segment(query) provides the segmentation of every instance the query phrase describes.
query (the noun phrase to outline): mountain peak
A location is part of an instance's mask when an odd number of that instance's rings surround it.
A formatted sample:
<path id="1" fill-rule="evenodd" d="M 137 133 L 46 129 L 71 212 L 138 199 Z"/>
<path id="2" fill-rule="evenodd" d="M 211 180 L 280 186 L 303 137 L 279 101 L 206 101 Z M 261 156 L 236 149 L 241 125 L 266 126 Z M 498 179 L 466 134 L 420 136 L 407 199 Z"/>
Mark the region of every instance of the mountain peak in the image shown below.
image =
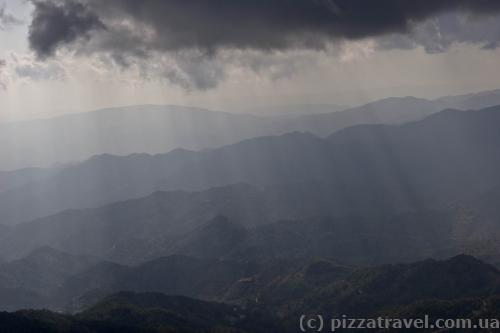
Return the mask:
<path id="1" fill-rule="evenodd" d="M 491 273 L 496 273 L 500 274 L 496 268 L 470 255 L 461 254 L 442 262 L 448 267 L 454 271 L 461 273 L 471 272 L 475 272 L 477 275 L 479 271 Z"/>

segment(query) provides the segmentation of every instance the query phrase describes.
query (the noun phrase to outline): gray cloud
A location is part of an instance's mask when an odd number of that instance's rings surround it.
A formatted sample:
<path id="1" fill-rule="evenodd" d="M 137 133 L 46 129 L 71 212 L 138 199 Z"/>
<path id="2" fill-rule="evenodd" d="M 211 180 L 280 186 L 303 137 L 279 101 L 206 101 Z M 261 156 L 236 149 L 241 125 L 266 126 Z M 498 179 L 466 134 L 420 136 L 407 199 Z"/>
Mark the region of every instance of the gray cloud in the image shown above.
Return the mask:
<path id="1" fill-rule="evenodd" d="M 429 52 L 442 52 L 455 42 L 479 43 L 485 49 L 495 48 L 500 37 L 499 24 L 478 24 L 476 28 L 469 29 L 476 17 L 487 18 L 500 11 L 500 1 L 495 0 L 290 0 L 107 0 L 32 0 L 35 7 L 29 33 L 30 46 L 40 58 L 51 56 L 59 49 L 69 49 L 81 54 L 105 54 L 122 66 L 154 57 L 158 54 L 171 54 L 177 63 L 163 69 L 159 74 L 173 82 L 187 88 L 208 89 L 216 86 L 225 76 L 223 66 L 214 61 L 204 60 L 198 62 L 182 58 L 191 51 L 203 54 L 205 58 L 216 57 L 223 49 L 254 50 L 263 52 L 286 51 L 297 49 L 324 49 L 327 45 L 340 41 L 376 37 L 379 48 L 412 48 L 421 45 Z"/>
<path id="2" fill-rule="evenodd" d="M 5 3 L 2 4 L 0 4 L 0 29 L 3 30 L 9 27 L 14 25 L 18 25 L 22 23 L 23 22 L 11 14 L 7 13 L 6 11 L 6 7 Z"/>
<path id="3" fill-rule="evenodd" d="M 30 64 L 25 64 L 19 65 L 15 67 L 15 72 L 18 77 L 24 78 L 28 78 L 32 80 L 38 81 L 47 80 L 60 80 L 65 78 L 65 71 L 59 66 L 55 64 L 49 64 L 45 65 L 37 63 L 32 63 Z"/>
<path id="4" fill-rule="evenodd" d="M 225 77 L 224 65 L 219 62 L 212 59 L 201 58 L 195 59 L 186 59 L 183 57 L 178 57 L 176 61 L 176 68 L 167 69 L 165 73 L 166 78 L 171 82 L 187 89 L 208 90 L 216 87 Z"/>

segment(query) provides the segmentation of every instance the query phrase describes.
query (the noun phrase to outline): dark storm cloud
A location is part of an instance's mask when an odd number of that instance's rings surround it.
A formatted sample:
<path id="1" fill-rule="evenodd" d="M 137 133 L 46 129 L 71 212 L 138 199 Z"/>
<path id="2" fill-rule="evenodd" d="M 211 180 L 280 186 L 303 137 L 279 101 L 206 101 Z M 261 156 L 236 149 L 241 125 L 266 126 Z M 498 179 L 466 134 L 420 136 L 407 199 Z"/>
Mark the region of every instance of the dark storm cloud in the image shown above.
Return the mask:
<path id="1" fill-rule="evenodd" d="M 82 37 L 91 39 L 90 31 L 107 27 L 101 38 L 96 34 L 95 51 L 120 51 L 142 53 L 150 51 L 173 51 L 193 48 L 209 52 L 224 48 L 270 50 L 294 48 L 320 48 L 326 42 L 338 39 L 356 39 L 395 33 L 408 33 L 415 23 L 448 11 L 457 10 L 475 14 L 489 14 L 500 10 L 500 1 L 494 0 L 253 0 L 238 1 L 230 0 L 52 0 L 42 1 L 36 0 L 30 31 L 30 45 L 39 55 L 47 56 L 59 47 L 70 44 Z M 144 30 L 149 33 L 138 38 Z"/>
<path id="2" fill-rule="evenodd" d="M 90 11 L 85 4 L 72 1 L 63 1 L 59 2 L 45 1 L 34 1 L 35 9 L 34 15 L 29 30 L 29 41 L 30 45 L 40 57 L 45 57 L 51 55 L 57 47 L 73 42 L 81 38 L 87 38 L 90 31 L 94 29 L 99 29 L 104 27 L 98 16 Z"/>
<path id="3" fill-rule="evenodd" d="M 29 34 L 30 46 L 40 58 L 52 56 L 59 49 L 71 50 L 81 55 L 97 54 L 109 58 L 116 66 L 147 68 L 147 77 L 153 71 L 160 77 L 187 89 L 210 89 L 216 87 L 226 76 L 224 58 L 219 55 L 227 50 L 252 50 L 263 53 L 301 49 L 320 50 L 326 49 L 329 44 L 340 41 L 376 37 L 378 47 L 386 49 L 410 49 L 421 45 L 430 53 L 443 52 L 456 42 L 476 43 L 485 49 L 496 48 L 500 39 L 500 23 L 495 20 L 484 25 L 476 25 L 473 30 L 468 21 L 463 21 L 464 17 L 473 21 L 478 17 L 491 19 L 500 9 L 500 0 L 32 0 L 34 8 Z M 164 55 L 174 60 L 162 67 L 156 64 Z M 280 69 L 276 70 L 277 77 L 286 75 L 293 66 L 284 71 Z M 246 61 L 236 61 L 244 66 Z M 250 70 L 254 62 L 250 61 Z"/>

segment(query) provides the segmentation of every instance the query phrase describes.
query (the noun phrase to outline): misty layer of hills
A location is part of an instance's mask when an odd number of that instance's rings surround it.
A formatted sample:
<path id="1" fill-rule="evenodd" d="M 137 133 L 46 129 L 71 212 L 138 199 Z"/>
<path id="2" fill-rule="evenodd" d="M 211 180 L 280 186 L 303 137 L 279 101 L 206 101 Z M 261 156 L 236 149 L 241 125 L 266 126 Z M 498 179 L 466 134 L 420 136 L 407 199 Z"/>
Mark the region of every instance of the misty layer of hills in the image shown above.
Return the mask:
<path id="1" fill-rule="evenodd" d="M 409 318 L 427 314 L 435 318 L 496 318 L 500 313 L 500 198 L 500 109 L 497 91 L 428 101 L 411 98 L 392 98 L 345 111 L 295 117 L 266 117 L 234 115 L 186 108 L 173 110 L 152 107 L 139 114 L 134 109 L 110 110 L 29 123 L 1 125 L 19 127 L 19 143 L 34 148 L 29 141 L 23 141 L 24 129 L 35 135 L 65 129 L 49 153 L 23 149 L 6 157 L 11 166 L 43 163 L 35 158 L 64 161 L 102 153 L 79 162 L 44 168 L 29 168 L 0 172 L 0 310 L 19 312 L 0 314 L 0 332 L 297 332 L 297 319 L 304 313 L 369 317 L 388 316 Z M 177 133 L 164 125 L 178 122 Z M 72 158 L 63 150 L 72 146 Z M 36 126 L 49 126 L 39 133 Z"/>
<path id="2" fill-rule="evenodd" d="M 307 131 L 320 136 L 326 136 L 337 130 L 359 124 L 398 124 L 419 119 L 447 108 L 452 108 L 466 110 L 483 108 L 500 104 L 500 94 L 497 90 L 477 94 L 447 97 L 431 101 L 409 97 L 385 99 L 339 112 L 339 106 L 302 106 L 306 108 L 316 110 L 317 114 L 289 116 L 297 112 L 297 106 L 284 106 L 278 109 L 281 116 L 268 117 L 245 114 L 234 114 L 177 106 L 141 106 L 110 109 L 43 120 L 0 124 L 0 171 L 19 169 L 24 167 L 45 166 L 83 160 L 95 155 L 106 153 L 124 155 L 138 152 L 156 154 L 179 148 L 199 150 L 205 148 L 212 148 L 259 136 L 282 134 L 293 131 Z M 272 106 L 269 110 L 260 112 L 264 114 L 274 114 L 277 108 Z M 4 177 L 0 172 L 0 181 Z"/>
<path id="3" fill-rule="evenodd" d="M 271 220 L 317 215 L 342 217 L 353 214 L 363 216 L 386 216 L 397 213 L 443 208 L 478 196 L 499 185 L 500 155 L 500 106 L 476 111 L 445 110 L 419 121 L 402 125 L 363 125 L 347 128 L 324 138 L 308 133 L 295 132 L 279 136 L 261 137 L 218 148 L 196 152 L 179 150 L 160 155 L 135 154 L 123 157 L 101 155 L 74 165 L 45 170 L 33 169 L 33 174 L 17 179 L 14 171 L 11 181 L 0 194 L 0 219 L 5 226 L 29 221 L 70 209 L 91 208 L 129 199 L 143 197 L 157 191 L 199 191 L 241 183 L 253 186 L 253 190 L 237 188 L 241 193 L 226 194 L 233 210 L 242 213 L 269 215 Z M 182 198 L 197 195 L 175 192 L 168 195 L 179 199 L 181 212 L 184 205 L 195 205 L 186 209 L 188 214 L 196 211 L 196 205 L 210 206 L 210 192 L 206 194 L 208 202 L 193 203 Z M 257 224 L 263 219 L 255 218 L 253 223 Z M 21 170 L 22 174 L 29 174 L 30 170 Z"/>

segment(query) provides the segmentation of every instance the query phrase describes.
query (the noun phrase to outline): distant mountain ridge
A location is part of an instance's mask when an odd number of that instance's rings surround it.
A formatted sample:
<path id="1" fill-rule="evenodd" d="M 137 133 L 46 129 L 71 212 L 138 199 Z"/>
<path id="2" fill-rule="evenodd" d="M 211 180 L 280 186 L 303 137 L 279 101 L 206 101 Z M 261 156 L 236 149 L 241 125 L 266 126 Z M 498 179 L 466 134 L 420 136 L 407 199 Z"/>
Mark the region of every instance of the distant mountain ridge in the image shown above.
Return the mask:
<path id="1" fill-rule="evenodd" d="M 289 117 L 293 117 L 309 115 L 316 115 L 320 114 L 337 112 L 353 108 L 352 107 L 343 105 L 329 104 L 308 103 L 306 104 L 287 104 L 264 106 L 252 108 L 248 108 L 243 111 L 250 114 L 268 116 L 275 117 L 280 116 Z"/>
<path id="2" fill-rule="evenodd" d="M 455 108 L 464 110 L 475 109 L 480 109 L 497 105 L 500 105 L 500 89 L 496 89 L 498 90 L 493 90 L 474 93 L 462 95 L 448 96 L 436 99 L 436 102 L 444 103 L 448 108 Z"/>
<path id="3" fill-rule="evenodd" d="M 304 115 L 297 114 L 272 117 L 265 117 L 247 114 L 235 114 L 190 107 L 148 105 L 106 109 L 85 113 L 62 116 L 57 118 L 0 124 L 0 170 L 13 170 L 28 167 L 37 167 L 85 160 L 94 155 L 106 154 L 125 155 L 136 153 L 156 154 L 179 148 L 195 150 L 217 147 L 260 136 L 277 135 L 295 131 L 306 131 L 322 136 L 328 135 L 337 130 L 360 124 L 399 124 L 422 119 L 426 116 L 447 108 L 453 108 L 465 110 L 484 108 L 500 104 L 499 91 L 493 91 L 476 94 L 441 98 L 433 101 L 411 97 L 388 98 L 342 111 Z M 0 186 L 2 186 L 2 177 L 0 173 Z"/>

